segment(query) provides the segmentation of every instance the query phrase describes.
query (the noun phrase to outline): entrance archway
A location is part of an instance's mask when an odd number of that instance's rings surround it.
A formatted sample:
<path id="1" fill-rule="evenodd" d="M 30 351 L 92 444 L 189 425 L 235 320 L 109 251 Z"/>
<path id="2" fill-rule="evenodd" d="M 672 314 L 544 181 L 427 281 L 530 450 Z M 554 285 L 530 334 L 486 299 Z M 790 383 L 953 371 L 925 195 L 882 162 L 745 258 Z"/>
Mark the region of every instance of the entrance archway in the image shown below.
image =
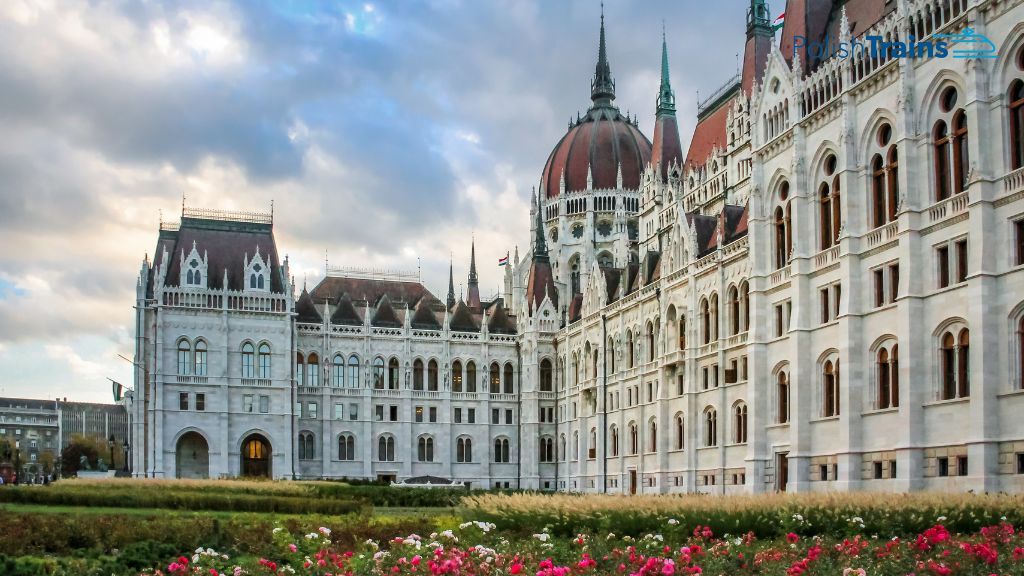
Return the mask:
<path id="1" fill-rule="evenodd" d="M 263 436 L 259 434 L 251 434 L 243 441 L 241 455 L 241 475 L 248 477 L 271 477 L 271 446 L 268 440 Z"/>
<path id="2" fill-rule="evenodd" d="M 209 450 L 207 441 L 202 435 L 194 431 L 190 431 L 181 436 L 176 446 L 176 477 L 188 479 L 204 479 L 209 477 Z"/>

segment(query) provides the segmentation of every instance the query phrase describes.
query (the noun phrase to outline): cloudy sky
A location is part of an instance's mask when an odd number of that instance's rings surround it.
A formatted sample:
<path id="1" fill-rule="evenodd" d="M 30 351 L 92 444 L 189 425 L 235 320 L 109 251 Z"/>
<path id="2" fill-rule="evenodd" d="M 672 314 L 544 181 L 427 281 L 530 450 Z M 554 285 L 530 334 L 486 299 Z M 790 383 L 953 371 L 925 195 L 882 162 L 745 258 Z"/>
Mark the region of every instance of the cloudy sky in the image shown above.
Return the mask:
<path id="1" fill-rule="evenodd" d="M 325 253 L 331 265 L 415 269 L 420 258 L 425 284 L 438 295 L 445 293 L 449 255 L 454 253 L 457 279 L 466 276 L 470 237 L 475 233 L 483 295 L 499 291 L 498 257 L 528 243 L 528 200 L 549 152 L 577 111 L 586 110 L 597 47 L 599 8 L 597 0 L 453 0 L 366 2 L 303 0 L 219 2 L 215 1 L 1 0 L 0 5 L 0 327 L 0 396 L 110 401 L 109 377 L 130 384 L 130 365 L 116 355 L 131 356 L 134 288 L 142 257 L 154 249 L 159 219 L 176 220 L 184 196 L 191 207 L 267 210 L 273 200 L 278 250 L 290 256 L 296 280 L 313 283 L 323 274 Z M 694 122 L 697 92 L 708 94 L 734 73 L 744 31 L 745 1 L 607 0 L 606 11 L 609 55 L 621 108 L 637 114 L 644 132 L 651 138 L 663 19 L 667 27 L 672 75 L 685 147 Z"/>

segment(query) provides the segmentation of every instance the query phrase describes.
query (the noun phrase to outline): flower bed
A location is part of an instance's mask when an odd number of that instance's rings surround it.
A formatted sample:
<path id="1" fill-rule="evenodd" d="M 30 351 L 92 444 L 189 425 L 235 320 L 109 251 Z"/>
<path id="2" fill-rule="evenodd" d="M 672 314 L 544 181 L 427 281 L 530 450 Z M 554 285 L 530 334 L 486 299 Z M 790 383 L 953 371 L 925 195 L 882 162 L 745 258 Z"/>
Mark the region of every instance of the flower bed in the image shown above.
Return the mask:
<path id="1" fill-rule="evenodd" d="M 664 522 L 664 530 L 637 538 L 613 534 L 583 534 L 561 539 L 544 530 L 525 538 L 508 538 L 491 523 L 465 522 L 458 528 L 424 536 L 410 535 L 382 543 L 371 541 L 349 550 L 333 545 L 329 528 L 296 537 L 281 527 L 273 529 L 273 546 L 262 559 L 239 562 L 205 548 L 170 562 L 166 569 L 155 573 L 171 576 L 201 575 L 216 576 L 269 575 L 388 575 L 415 574 L 564 576 L 590 574 L 668 575 L 681 574 L 784 574 L 788 576 L 819 574 L 851 576 L 902 574 L 929 575 L 1024 574 L 1024 537 L 1007 521 L 984 527 L 972 534 L 953 534 L 940 521 L 909 539 L 862 534 L 847 537 L 804 537 L 792 532 L 779 539 L 759 540 L 753 533 L 716 535 L 711 528 L 702 525 L 684 533 L 679 522 L 670 518 Z"/>

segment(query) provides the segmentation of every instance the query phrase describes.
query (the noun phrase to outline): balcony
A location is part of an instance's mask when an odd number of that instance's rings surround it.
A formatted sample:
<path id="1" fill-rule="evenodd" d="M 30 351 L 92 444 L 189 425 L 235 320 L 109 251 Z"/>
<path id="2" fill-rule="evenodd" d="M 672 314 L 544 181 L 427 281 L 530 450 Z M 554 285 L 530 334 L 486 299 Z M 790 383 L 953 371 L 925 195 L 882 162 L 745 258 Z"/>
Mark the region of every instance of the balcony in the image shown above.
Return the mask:
<path id="1" fill-rule="evenodd" d="M 245 386 L 268 387 L 271 386 L 271 380 L 266 378 L 241 378 L 241 385 Z"/>
<path id="2" fill-rule="evenodd" d="M 474 401 L 478 399 L 478 392 L 451 392 L 451 400 L 474 400 Z"/>
<path id="3" fill-rule="evenodd" d="M 1024 168 L 1020 168 L 1009 173 L 1003 178 L 1004 188 L 1004 194 L 1008 195 L 1018 192 L 1024 192 Z"/>
<path id="4" fill-rule="evenodd" d="M 208 384 L 208 376 L 182 375 L 177 375 L 175 378 L 175 382 L 178 384 Z"/>
<path id="5" fill-rule="evenodd" d="M 497 393 L 492 393 L 489 395 L 491 401 L 515 401 L 517 397 L 515 394 Z"/>
<path id="6" fill-rule="evenodd" d="M 929 222 L 933 224 L 950 219 L 961 214 L 966 213 L 969 202 L 969 193 L 965 191 L 954 195 L 937 203 L 928 209 L 928 214 Z"/>
<path id="7" fill-rule="evenodd" d="M 314 395 L 320 393 L 319 387 L 307 386 L 301 386 L 297 388 L 299 394 L 307 394 Z"/>
<path id="8" fill-rule="evenodd" d="M 894 221 L 877 228 L 868 233 L 865 237 L 867 248 L 872 248 L 891 241 L 895 239 L 899 232 L 898 221 Z"/>
<path id="9" fill-rule="evenodd" d="M 837 244 L 818 253 L 814 258 L 814 270 L 817 271 L 827 267 L 831 265 L 839 260 L 839 247 Z"/>
<path id="10" fill-rule="evenodd" d="M 432 399 L 440 399 L 440 391 L 433 391 L 415 390 L 412 392 L 413 398 Z"/>
<path id="11" fill-rule="evenodd" d="M 390 397 L 395 398 L 400 397 L 401 390 L 395 389 L 373 389 L 372 395 L 375 397 Z"/>
<path id="12" fill-rule="evenodd" d="M 791 274 L 789 264 L 772 273 L 769 278 L 769 286 L 772 287 L 778 286 L 784 282 L 789 280 Z"/>

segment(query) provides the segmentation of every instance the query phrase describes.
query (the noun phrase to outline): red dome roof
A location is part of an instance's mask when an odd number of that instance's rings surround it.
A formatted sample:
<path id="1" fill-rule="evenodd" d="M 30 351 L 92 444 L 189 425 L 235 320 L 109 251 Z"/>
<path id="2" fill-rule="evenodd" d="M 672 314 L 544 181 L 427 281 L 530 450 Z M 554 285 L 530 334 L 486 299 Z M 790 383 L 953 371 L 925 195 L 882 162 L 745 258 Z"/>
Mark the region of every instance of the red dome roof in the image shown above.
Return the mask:
<path id="1" fill-rule="evenodd" d="M 616 188 L 618 171 L 621 164 L 623 187 L 629 189 L 639 189 L 642 172 L 651 159 L 652 144 L 633 123 L 612 106 L 598 106 L 588 111 L 587 115 L 572 127 L 556 146 L 546 162 L 541 181 L 541 185 L 547 197 L 557 197 L 560 189 L 560 181 L 564 173 L 566 191 L 579 191 L 587 188 L 588 168 L 592 173 L 592 189 Z"/>

